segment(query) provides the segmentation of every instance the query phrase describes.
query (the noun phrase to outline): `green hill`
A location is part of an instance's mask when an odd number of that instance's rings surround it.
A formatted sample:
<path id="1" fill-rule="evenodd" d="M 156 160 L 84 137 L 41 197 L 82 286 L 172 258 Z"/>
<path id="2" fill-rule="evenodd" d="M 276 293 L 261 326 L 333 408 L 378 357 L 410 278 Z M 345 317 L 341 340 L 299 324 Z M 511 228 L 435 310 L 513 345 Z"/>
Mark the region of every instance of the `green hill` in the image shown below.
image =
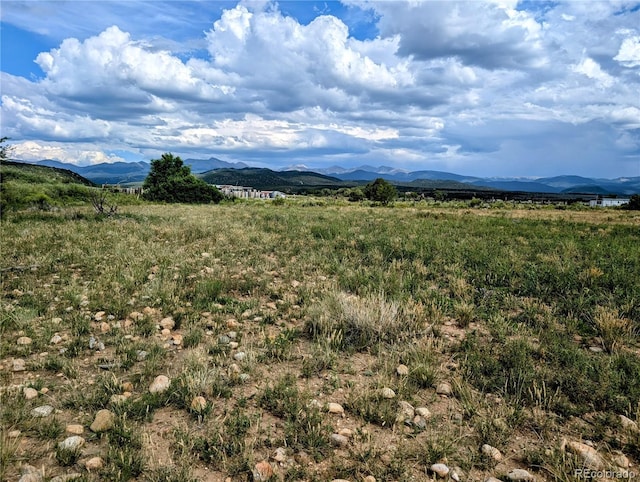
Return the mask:
<path id="1" fill-rule="evenodd" d="M 82 204 L 86 202 L 89 192 L 89 188 L 97 186 L 93 182 L 69 170 L 3 160 L 0 164 L 0 212 L 4 215 L 7 210 L 14 210 L 32 207 L 44 209 L 60 205 Z"/>
<path id="2" fill-rule="evenodd" d="M 249 186 L 261 190 L 302 190 L 329 187 L 342 187 L 351 186 L 355 183 L 341 181 L 336 178 L 312 172 L 300 171 L 274 171 L 264 168 L 246 168 L 242 169 L 216 169 L 199 175 L 202 179 L 211 184 Z"/>

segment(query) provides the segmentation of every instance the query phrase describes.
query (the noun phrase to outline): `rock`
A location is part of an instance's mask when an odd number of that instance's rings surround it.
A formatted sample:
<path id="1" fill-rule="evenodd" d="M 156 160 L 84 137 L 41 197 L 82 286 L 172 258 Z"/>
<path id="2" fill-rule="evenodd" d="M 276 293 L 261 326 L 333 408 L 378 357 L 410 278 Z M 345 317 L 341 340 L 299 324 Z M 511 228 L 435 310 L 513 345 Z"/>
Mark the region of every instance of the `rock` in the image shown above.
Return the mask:
<path id="1" fill-rule="evenodd" d="M 330 438 L 332 445 L 336 446 L 337 447 L 343 447 L 347 445 L 348 441 L 347 437 L 344 436 L 337 433 L 333 433 Z"/>
<path id="2" fill-rule="evenodd" d="M 58 344 L 63 340 L 61 336 L 58 334 L 54 334 L 50 341 L 50 344 L 54 344 L 54 345 Z"/>
<path id="3" fill-rule="evenodd" d="M 158 375 L 151 384 L 149 388 L 149 393 L 161 393 L 165 391 L 169 388 L 170 384 L 170 380 L 167 376 L 163 375 Z"/>
<path id="4" fill-rule="evenodd" d="M 24 397 L 28 400 L 32 400 L 38 396 L 38 391 L 35 389 L 31 387 L 24 387 L 23 390 Z"/>
<path id="5" fill-rule="evenodd" d="M 229 343 L 229 347 L 233 350 L 238 348 L 239 344 L 238 342 L 232 341 Z"/>
<path id="6" fill-rule="evenodd" d="M 70 437 L 69 437 L 64 440 L 57 445 L 60 450 L 76 450 L 80 448 L 84 445 L 85 441 L 83 437 L 75 435 Z"/>
<path id="7" fill-rule="evenodd" d="M 18 482 L 40 482 L 43 480 L 43 476 L 41 472 L 35 467 L 30 465 L 25 465 L 21 467 L 21 476 Z"/>
<path id="8" fill-rule="evenodd" d="M 179 334 L 174 334 L 172 338 L 172 341 L 174 345 L 178 346 L 182 345 L 183 341 L 183 335 Z"/>
<path id="9" fill-rule="evenodd" d="M 239 376 L 239 380 L 243 383 L 247 383 L 250 379 L 250 375 L 246 373 L 241 373 Z"/>
<path id="10" fill-rule="evenodd" d="M 15 372 L 25 371 L 26 369 L 26 364 L 24 359 L 18 359 L 13 359 L 12 370 Z"/>
<path id="11" fill-rule="evenodd" d="M 374 476 L 368 475 L 370 476 L 366 476 L 363 480 L 363 482 L 376 482 L 376 478 Z"/>
<path id="12" fill-rule="evenodd" d="M 420 416 L 426 419 L 430 418 L 431 417 L 431 413 L 429 409 L 425 407 L 416 407 L 415 410 L 416 415 Z"/>
<path id="13" fill-rule="evenodd" d="M 347 428 L 343 428 L 339 430 L 338 433 L 339 434 L 345 437 L 350 438 L 353 436 L 353 432 L 351 429 Z"/>
<path id="14" fill-rule="evenodd" d="M 32 344 L 32 340 L 30 337 L 22 336 L 17 339 L 17 345 L 30 345 Z"/>
<path id="15" fill-rule="evenodd" d="M 486 482 L 502 482 L 501 480 L 496 478 L 497 477 L 488 477 L 488 478 L 483 481 Z"/>
<path id="16" fill-rule="evenodd" d="M 621 426 L 626 430 L 633 432 L 637 432 L 638 430 L 638 424 L 634 421 L 623 415 L 619 415 Z"/>
<path id="17" fill-rule="evenodd" d="M 114 425 L 115 415 L 110 411 L 106 409 L 102 409 L 97 412 L 94 420 L 90 427 L 92 431 L 97 433 L 107 431 L 111 429 Z"/>
<path id="18" fill-rule="evenodd" d="M 124 381 L 121 385 L 121 389 L 125 392 L 133 392 L 134 388 L 133 383 L 129 381 L 125 382 Z"/>
<path id="19" fill-rule="evenodd" d="M 399 412 L 395 420 L 399 423 L 412 422 L 415 415 L 415 411 L 412 405 L 405 401 L 401 401 L 398 403 L 399 407 Z"/>
<path id="20" fill-rule="evenodd" d="M 401 364 L 396 368 L 396 372 L 398 376 L 406 376 L 409 374 L 409 370 L 407 366 L 403 364 Z"/>
<path id="21" fill-rule="evenodd" d="M 574 441 L 567 441 L 565 447 L 565 449 L 579 456 L 582 459 L 584 466 L 594 470 L 601 470 L 605 467 L 605 463 L 602 457 L 598 454 L 596 449 L 580 442 Z"/>
<path id="22" fill-rule="evenodd" d="M 507 474 L 507 478 L 512 481 L 531 481 L 535 480 L 534 476 L 526 470 L 522 469 L 513 469 Z"/>
<path id="23" fill-rule="evenodd" d="M 175 322 L 172 317 L 164 317 L 159 323 L 160 327 L 163 329 L 173 330 L 175 327 Z"/>
<path id="24" fill-rule="evenodd" d="M 223 345 L 227 345 L 229 344 L 231 340 L 230 339 L 227 335 L 222 335 L 218 337 L 218 344 Z"/>
<path id="25" fill-rule="evenodd" d="M 275 450 L 275 452 L 272 457 L 275 461 L 282 463 L 286 461 L 287 457 L 286 456 L 286 450 L 284 447 L 280 447 Z"/>
<path id="26" fill-rule="evenodd" d="M 380 393 L 382 397 L 387 399 L 391 399 L 395 398 L 396 394 L 395 393 L 391 388 L 385 387 L 381 389 Z"/>
<path id="27" fill-rule="evenodd" d="M 148 352 L 143 350 L 140 350 L 136 351 L 136 358 L 139 362 L 143 361 L 147 358 Z"/>
<path id="28" fill-rule="evenodd" d="M 332 402 L 328 403 L 328 412 L 334 414 L 344 414 L 344 409 L 340 404 Z"/>
<path id="29" fill-rule="evenodd" d="M 197 413 L 200 413 L 205 410 L 207 406 L 207 402 L 205 398 L 202 396 L 195 396 L 191 402 L 190 406 L 191 410 Z"/>
<path id="30" fill-rule="evenodd" d="M 237 361 L 240 362 L 244 361 L 246 358 L 246 353 L 241 351 L 239 352 L 235 353 L 233 358 Z"/>
<path id="31" fill-rule="evenodd" d="M 497 462 L 501 461 L 503 457 L 501 453 L 498 449 L 487 444 L 484 444 L 481 449 L 482 454 L 492 459 Z"/>
<path id="32" fill-rule="evenodd" d="M 447 382 L 441 382 L 443 383 L 438 384 L 436 388 L 436 393 L 439 395 L 448 396 L 446 397 L 451 396 L 452 393 L 452 389 L 451 385 Z"/>
<path id="33" fill-rule="evenodd" d="M 242 370 L 241 369 L 238 364 L 233 363 L 231 364 L 230 364 L 228 369 L 230 374 L 240 374 Z"/>
<path id="34" fill-rule="evenodd" d="M 436 464 L 431 465 L 430 470 L 434 473 L 440 478 L 444 478 L 449 474 L 450 470 L 448 466 L 444 464 L 440 463 L 436 463 Z"/>
<path id="35" fill-rule="evenodd" d="M 252 472 L 253 476 L 253 480 L 257 482 L 261 482 L 270 480 L 274 473 L 273 469 L 269 463 L 269 462 L 263 460 L 263 461 L 257 463 L 254 467 Z"/>
<path id="36" fill-rule="evenodd" d="M 596 346 L 590 346 L 588 350 L 594 353 L 600 353 L 604 351 L 602 347 Z"/>
<path id="37" fill-rule="evenodd" d="M 107 333 L 111 330 L 111 326 L 106 322 L 102 322 L 100 325 L 100 329 L 101 333 Z"/>
<path id="38" fill-rule="evenodd" d="M 68 473 L 70 474 L 66 474 L 54 477 L 48 482 L 65 482 L 81 478 L 83 474 L 77 473 Z"/>
<path id="39" fill-rule="evenodd" d="M 425 418 L 421 416 L 417 415 L 412 419 L 412 424 L 416 427 L 422 430 L 426 429 L 427 424 Z"/>
<path id="40" fill-rule="evenodd" d="M 80 424 L 70 424 L 66 426 L 65 431 L 70 434 L 75 435 L 81 435 L 84 431 L 84 426 Z"/>
<path id="41" fill-rule="evenodd" d="M 48 405 L 44 405 L 35 408 L 31 411 L 31 415 L 34 417 L 46 417 L 52 414 L 54 410 L 53 406 Z"/>
<path id="42" fill-rule="evenodd" d="M 97 456 L 91 458 L 85 462 L 85 467 L 88 471 L 101 469 L 104 465 L 104 461 L 101 457 Z"/>
<path id="43" fill-rule="evenodd" d="M 106 312 L 104 311 L 98 311 L 94 316 L 94 320 L 99 322 L 103 320 L 106 314 Z"/>

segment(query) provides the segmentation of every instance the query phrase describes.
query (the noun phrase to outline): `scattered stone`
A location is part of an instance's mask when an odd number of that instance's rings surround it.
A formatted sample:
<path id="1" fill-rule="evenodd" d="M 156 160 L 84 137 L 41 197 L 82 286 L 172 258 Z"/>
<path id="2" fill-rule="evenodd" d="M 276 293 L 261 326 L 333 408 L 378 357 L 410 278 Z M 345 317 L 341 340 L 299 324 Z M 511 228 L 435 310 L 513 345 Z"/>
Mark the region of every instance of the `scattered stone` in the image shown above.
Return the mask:
<path id="1" fill-rule="evenodd" d="M 402 376 L 406 376 L 409 374 L 409 370 L 407 366 L 403 364 L 400 364 L 396 369 L 396 371 L 397 375 Z"/>
<path id="2" fill-rule="evenodd" d="M 413 406 L 409 403 L 405 401 L 401 401 L 398 403 L 399 407 L 399 412 L 396 418 L 397 423 L 412 422 L 415 415 L 415 410 Z"/>
<path id="3" fill-rule="evenodd" d="M 328 405 L 328 412 L 334 414 L 344 414 L 344 408 L 339 404 L 338 403 L 330 402 Z"/>
<path id="4" fill-rule="evenodd" d="M 63 340 L 61 336 L 58 334 L 56 334 L 51 338 L 50 343 L 55 345 L 58 344 Z"/>
<path id="5" fill-rule="evenodd" d="M 239 344 L 238 342 L 232 341 L 229 344 L 230 349 L 232 349 L 233 350 L 238 348 Z"/>
<path id="6" fill-rule="evenodd" d="M 481 449 L 482 454 L 492 459 L 497 462 L 501 461 L 503 457 L 500 451 L 496 448 L 487 444 L 484 444 Z"/>
<path id="7" fill-rule="evenodd" d="M 218 337 L 218 343 L 222 345 L 227 345 L 229 344 L 231 340 L 230 339 L 227 335 L 222 335 Z"/>
<path id="8" fill-rule="evenodd" d="M 24 359 L 14 359 L 12 368 L 14 372 L 18 372 L 27 370 L 26 369 L 26 364 Z"/>
<path id="9" fill-rule="evenodd" d="M 439 395 L 448 396 L 446 397 L 451 396 L 452 393 L 452 389 L 451 385 L 447 382 L 441 382 L 443 383 L 438 384 L 436 388 L 436 393 Z"/>
<path id="10" fill-rule="evenodd" d="M 207 402 L 205 398 L 202 396 L 198 396 L 194 397 L 190 405 L 192 411 L 197 412 L 195 413 L 200 413 L 205 410 L 207 406 Z"/>
<path id="11" fill-rule="evenodd" d="M 82 477 L 82 474 L 78 473 L 69 473 L 71 474 L 66 474 L 54 477 L 48 482 L 65 482 L 78 479 Z"/>
<path id="12" fill-rule="evenodd" d="M 175 326 L 175 322 L 172 317 L 166 317 L 161 320 L 159 324 L 162 329 L 174 330 Z"/>
<path id="13" fill-rule="evenodd" d="M 183 335 L 179 334 L 174 334 L 172 338 L 173 344 L 177 346 L 178 346 L 182 345 L 183 339 Z"/>
<path id="14" fill-rule="evenodd" d="M 247 383 L 250 379 L 250 375 L 246 373 L 241 373 L 239 376 L 239 380 L 243 383 Z"/>
<path id="15" fill-rule="evenodd" d="M 385 387 L 381 389 L 381 393 L 380 391 L 382 397 L 387 399 L 391 399 L 395 398 L 396 394 L 391 388 Z"/>
<path id="16" fill-rule="evenodd" d="M 49 405 L 44 405 L 34 408 L 31 412 L 32 416 L 40 418 L 41 417 L 46 417 L 50 415 L 54 412 L 54 407 L 53 407 Z"/>
<path id="17" fill-rule="evenodd" d="M 100 325 L 100 329 L 101 333 L 108 333 L 111 329 L 111 328 L 110 324 L 106 322 L 102 322 Z"/>
<path id="18" fill-rule="evenodd" d="M 7 434 L 9 438 L 17 438 L 21 435 L 21 431 L 19 430 L 13 430 L 9 432 Z"/>
<path id="19" fill-rule="evenodd" d="M 444 464 L 440 463 L 436 463 L 436 464 L 431 465 L 430 470 L 434 473 L 440 478 L 444 478 L 449 474 L 450 470 L 448 466 Z"/>
<path id="20" fill-rule="evenodd" d="M 94 316 L 94 320 L 99 322 L 103 320 L 106 314 L 104 311 L 98 311 Z"/>
<path id="21" fill-rule="evenodd" d="M 76 450 L 83 446 L 85 442 L 84 438 L 80 436 L 75 435 L 67 438 L 58 444 L 58 448 L 61 450 Z"/>
<path id="22" fill-rule="evenodd" d="M 227 334 L 230 340 L 235 340 L 237 337 L 237 332 L 235 331 L 229 331 Z"/>
<path id="23" fill-rule="evenodd" d="M 363 480 L 363 482 L 376 482 L 376 478 L 374 476 L 368 475 L 370 476 L 366 476 Z"/>
<path id="24" fill-rule="evenodd" d="M 347 445 L 348 441 L 347 437 L 344 436 L 337 433 L 333 433 L 330 438 L 332 445 L 336 446 L 337 447 L 343 447 Z"/>
<path id="25" fill-rule="evenodd" d="M 237 361 L 241 362 L 245 360 L 246 358 L 246 353 L 241 351 L 239 352 L 235 353 L 233 358 Z"/>
<path id="26" fill-rule="evenodd" d="M 94 420 L 90 427 L 92 431 L 97 433 L 107 431 L 113 428 L 115 417 L 114 413 L 106 409 L 102 409 L 97 412 Z"/>
<path id="27" fill-rule="evenodd" d="M 32 344 L 32 340 L 30 337 L 22 336 L 17 339 L 17 344 L 20 345 L 28 345 Z"/>
<path id="28" fill-rule="evenodd" d="M 150 393 L 160 393 L 165 391 L 169 388 L 170 384 L 170 380 L 167 376 L 163 375 L 158 375 L 151 384 L 149 388 Z"/>
<path id="29" fill-rule="evenodd" d="M 426 429 L 427 424 L 425 418 L 421 416 L 417 415 L 413 418 L 412 422 L 415 427 L 420 429 L 422 430 Z"/>
<path id="30" fill-rule="evenodd" d="M 84 431 L 84 426 L 80 424 L 70 424 L 66 426 L 65 431 L 70 434 L 75 435 L 82 435 Z"/>
<path id="31" fill-rule="evenodd" d="M 605 463 L 602 457 L 598 454 L 596 449 L 580 442 L 574 441 L 567 441 L 565 447 L 565 449 L 577 455 L 582 459 L 585 466 L 591 469 L 600 470 L 605 467 Z"/>
<path id="32" fill-rule="evenodd" d="M 598 346 L 590 346 L 588 350 L 594 353 L 599 353 L 603 352 L 603 348 Z"/>
<path id="33" fill-rule="evenodd" d="M 512 481 L 531 481 L 535 480 L 533 475 L 526 470 L 522 469 L 513 469 L 507 474 L 507 478 Z"/>
<path id="34" fill-rule="evenodd" d="M 129 381 L 125 382 L 124 381 L 121 385 L 121 389 L 126 392 L 133 392 L 134 388 L 133 383 Z"/>
<path id="35" fill-rule="evenodd" d="M 25 465 L 21 467 L 21 476 L 18 482 L 40 482 L 43 480 L 43 476 L 41 472 L 35 467 L 30 465 Z"/>
<path id="36" fill-rule="evenodd" d="M 287 457 L 286 456 L 286 450 L 284 447 L 280 447 L 275 450 L 275 452 L 272 457 L 275 461 L 282 463 L 286 461 Z"/>
<path id="37" fill-rule="evenodd" d="M 104 461 L 101 457 L 97 456 L 91 458 L 85 462 L 85 467 L 88 471 L 101 469 L 104 465 Z"/>
<path id="38" fill-rule="evenodd" d="M 623 428 L 630 431 L 635 432 L 639 431 L 638 430 L 638 424 L 634 421 L 623 415 L 620 415 L 619 418 L 620 418 L 620 422 Z"/>
<path id="39" fill-rule="evenodd" d="M 140 362 L 145 360 L 148 354 L 148 352 L 144 350 L 140 350 L 136 351 L 136 360 Z"/>
<path id="40" fill-rule="evenodd" d="M 419 407 L 415 408 L 415 410 L 416 415 L 425 418 L 423 419 L 427 419 L 431 417 L 431 413 L 429 409 L 425 407 Z"/>
<path id="41" fill-rule="evenodd" d="M 350 438 L 353 436 L 353 432 L 351 429 L 347 428 L 343 428 L 338 431 L 338 433 L 341 435 L 345 437 Z"/>
<path id="42" fill-rule="evenodd" d="M 241 368 L 236 364 L 234 363 L 229 365 L 229 372 L 233 374 L 240 374 L 241 372 Z"/>
<path id="43" fill-rule="evenodd" d="M 40 393 L 44 395 L 45 394 L 49 392 L 49 389 L 47 387 L 43 387 L 40 391 Z"/>
<path id="44" fill-rule="evenodd" d="M 630 467 L 630 460 L 624 454 L 620 453 L 618 454 L 617 454 L 612 457 L 612 461 L 619 467 L 623 469 L 626 469 Z"/>
<path id="45" fill-rule="evenodd" d="M 253 480 L 257 482 L 262 482 L 270 480 L 274 473 L 273 469 L 269 463 L 269 462 L 263 460 L 263 461 L 257 463 L 254 467 L 252 472 L 253 476 Z"/>
<path id="46" fill-rule="evenodd" d="M 31 387 L 24 387 L 23 389 L 23 393 L 25 397 L 25 399 L 30 400 L 31 400 L 37 397 L 39 393 L 38 392 L 37 390 Z"/>
<path id="47" fill-rule="evenodd" d="M 461 469 L 457 467 L 455 469 L 451 471 L 450 475 L 450 479 L 454 481 L 455 482 L 460 482 L 460 475 L 457 473 L 462 471 L 461 470 Z"/>

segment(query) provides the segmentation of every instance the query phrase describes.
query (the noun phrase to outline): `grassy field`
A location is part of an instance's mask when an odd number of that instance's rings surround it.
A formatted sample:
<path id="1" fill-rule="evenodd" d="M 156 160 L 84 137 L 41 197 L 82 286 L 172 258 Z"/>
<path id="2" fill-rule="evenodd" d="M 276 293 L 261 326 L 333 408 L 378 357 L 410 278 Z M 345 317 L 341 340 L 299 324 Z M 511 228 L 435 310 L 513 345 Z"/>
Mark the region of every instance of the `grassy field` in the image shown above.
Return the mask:
<path id="1" fill-rule="evenodd" d="M 275 202 L 234 203 L 214 206 L 123 205 L 116 216 L 99 217 L 88 207 L 9 212 L 2 221 L 0 352 L 0 480 L 17 480 L 26 463 L 37 468 L 46 478 L 74 473 L 82 480 L 186 481 L 191 480 L 429 480 L 432 464 L 442 463 L 461 480 L 506 479 L 514 469 L 525 469 L 538 480 L 576 480 L 576 468 L 609 469 L 630 479 L 638 476 L 640 455 L 640 213 L 613 210 L 524 209 L 505 204 L 496 209 L 417 203 L 386 208 L 304 198 Z M 169 378 L 169 388 L 152 393 L 148 388 L 160 374 Z M 79 431 L 84 443 L 76 449 L 58 445 Z M 31 411 L 46 404 L 55 409 L 40 419 Z M 99 428 L 93 419 L 106 408 L 107 425 Z"/>

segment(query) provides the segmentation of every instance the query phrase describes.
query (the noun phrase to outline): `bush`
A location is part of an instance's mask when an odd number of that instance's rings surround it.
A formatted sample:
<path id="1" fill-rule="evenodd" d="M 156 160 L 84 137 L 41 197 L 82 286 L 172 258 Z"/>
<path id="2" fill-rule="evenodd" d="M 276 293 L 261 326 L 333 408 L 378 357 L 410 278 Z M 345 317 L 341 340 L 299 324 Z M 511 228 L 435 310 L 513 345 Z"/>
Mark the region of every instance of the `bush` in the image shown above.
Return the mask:
<path id="1" fill-rule="evenodd" d="M 386 205 L 387 204 L 396 198 L 397 194 L 396 188 L 384 179 L 378 178 L 373 182 L 366 185 L 363 191 L 367 199 Z"/>

